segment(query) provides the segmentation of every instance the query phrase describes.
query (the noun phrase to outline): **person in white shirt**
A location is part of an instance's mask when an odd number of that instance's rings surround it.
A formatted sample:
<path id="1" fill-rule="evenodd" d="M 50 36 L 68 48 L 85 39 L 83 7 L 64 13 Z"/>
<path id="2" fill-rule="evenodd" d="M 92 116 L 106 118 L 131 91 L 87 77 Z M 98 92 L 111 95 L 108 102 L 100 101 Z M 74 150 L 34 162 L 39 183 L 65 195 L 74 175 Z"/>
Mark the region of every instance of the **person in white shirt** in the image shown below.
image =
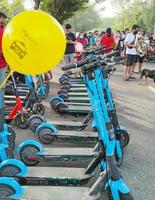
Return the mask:
<path id="1" fill-rule="evenodd" d="M 137 25 L 133 25 L 132 30 L 126 37 L 125 39 L 126 55 L 126 67 L 124 73 L 124 80 L 127 81 L 131 78 L 133 77 L 131 77 L 132 69 L 133 65 L 137 62 L 138 54 L 136 48 L 136 36 L 139 30 L 139 26 Z"/>

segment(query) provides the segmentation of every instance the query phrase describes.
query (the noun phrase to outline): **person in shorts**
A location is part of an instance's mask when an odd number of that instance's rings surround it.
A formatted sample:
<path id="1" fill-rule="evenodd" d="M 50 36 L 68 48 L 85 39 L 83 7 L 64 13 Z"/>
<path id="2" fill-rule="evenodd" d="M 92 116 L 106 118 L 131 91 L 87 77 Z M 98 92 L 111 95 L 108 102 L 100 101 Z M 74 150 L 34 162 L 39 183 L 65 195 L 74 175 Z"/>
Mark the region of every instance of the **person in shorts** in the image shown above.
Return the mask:
<path id="1" fill-rule="evenodd" d="M 138 57 L 138 54 L 136 48 L 136 38 L 137 40 L 136 36 L 139 30 L 139 26 L 137 25 L 133 25 L 131 32 L 127 35 L 125 39 L 126 55 L 126 65 L 124 73 L 124 80 L 127 81 L 132 78 L 131 73 L 132 75 L 132 69 L 134 65 L 137 61 Z"/>

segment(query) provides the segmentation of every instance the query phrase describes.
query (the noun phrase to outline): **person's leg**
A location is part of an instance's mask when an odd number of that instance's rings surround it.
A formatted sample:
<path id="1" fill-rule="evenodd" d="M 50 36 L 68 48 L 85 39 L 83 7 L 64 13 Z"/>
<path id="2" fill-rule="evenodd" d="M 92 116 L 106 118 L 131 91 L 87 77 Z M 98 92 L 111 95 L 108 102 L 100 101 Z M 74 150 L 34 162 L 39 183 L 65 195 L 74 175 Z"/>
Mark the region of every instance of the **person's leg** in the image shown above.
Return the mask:
<path id="1" fill-rule="evenodd" d="M 64 57 L 64 65 L 70 64 L 69 63 L 69 54 L 65 54 Z"/>
<path id="2" fill-rule="evenodd" d="M 127 54 L 126 57 L 126 65 L 124 73 L 124 80 L 128 80 L 129 78 L 131 67 L 131 60 L 132 56 L 131 58 L 132 55 Z"/>
<path id="3" fill-rule="evenodd" d="M 1 89 L 0 87 L 0 107 L 2 108 L 4 105 L 4 99 L 5 87 L 4 85 Z M 0 68 L 0 84 L 3 83 L 4 79 L 5 81 L 6 73 L 6 68 Z"/>
<path id="4" fill-rule="evenodd" d="M 76 54 L 74 53 L 72 54 L 70 54 L 70 63 L 73 63 L 77 61 L 76 56 Z"/>

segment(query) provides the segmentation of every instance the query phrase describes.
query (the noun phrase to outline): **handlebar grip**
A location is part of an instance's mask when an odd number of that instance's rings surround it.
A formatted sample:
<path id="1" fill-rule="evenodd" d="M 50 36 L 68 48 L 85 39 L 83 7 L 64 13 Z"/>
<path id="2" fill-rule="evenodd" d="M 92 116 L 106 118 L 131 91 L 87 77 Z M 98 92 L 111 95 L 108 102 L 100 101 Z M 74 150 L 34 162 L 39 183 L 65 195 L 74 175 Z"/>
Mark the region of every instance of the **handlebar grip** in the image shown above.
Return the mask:
<path id="1" fill-rule="evenodd" d="M 62 67 L 63 72 L 64 71 L 75 68 L 80 67 L 88 63 L 90 61 L 87 59 L 77 62 L 73 63 L 71 63 L 67 65 Z"/>
<path id="2" fill-rule="evenodd" d="M 62 69 L 64 71 L 74 68 L 78 67 L 77 66 L 77 63 L 70 63 L 70 64 L 63 66 Z"/>
<path id="3" fill-rule="evenodd" d="M 76 69 L 71 69 L 67 71 L 68 76 L 69 75 L 76 74 L 81 72 L 81 68 L 74 68 Z"/>

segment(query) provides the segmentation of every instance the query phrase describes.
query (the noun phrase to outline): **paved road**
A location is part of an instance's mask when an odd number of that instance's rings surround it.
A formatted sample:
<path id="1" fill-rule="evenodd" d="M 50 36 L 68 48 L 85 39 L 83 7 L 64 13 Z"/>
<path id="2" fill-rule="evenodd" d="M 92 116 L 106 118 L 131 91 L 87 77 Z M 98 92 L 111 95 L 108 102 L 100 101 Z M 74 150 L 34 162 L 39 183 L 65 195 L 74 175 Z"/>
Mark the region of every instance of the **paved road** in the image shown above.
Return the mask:
<path id="1" fill-rule="evenodd" d="M 138 76 L 136 75 L 137 80 L 124 81 L 122 77 L 122 73 L 123 67 L 118 67 L 118 69 L 115 73 L 110 80 L 110 83 L 117 106 L 117 111 L 119 118 L 120 123 L 125 126 L 130 134 L 130 143 L 124 152 L 125 156 L 123 166 L 121 167 L 121 171 L 126 181 L 130 187 L 135 200 L 154 200 L 155 192 L 155 127 L 155 89 L 151 86 L 138 85 Z M 75 118 L 77 117 L 66 115 L 61 115 L 54 112 L 46 106 L 46 115 L 48 118 L 55 119 L 77 121 L 81 121 L 84 117 Z M 18 134 L 17 143 L 18 144 L 22 141 L 27 138 L 38 138 L 29 130 L 23 131 L 17 130 Z M 51 82 L 51 95 L 56 94 L 56 90 L 59 88 L 58 84 Z M 145 64 L 145 67 L 154 69 L 155 64 Z M 56 75 L 60 73 L 60 72 L 57 68 L 55 72 Z M 149 84 L 153 84 L 152 80 L 149 80 Z M 107 200 L 106 196 L 104 199 Z"/>

